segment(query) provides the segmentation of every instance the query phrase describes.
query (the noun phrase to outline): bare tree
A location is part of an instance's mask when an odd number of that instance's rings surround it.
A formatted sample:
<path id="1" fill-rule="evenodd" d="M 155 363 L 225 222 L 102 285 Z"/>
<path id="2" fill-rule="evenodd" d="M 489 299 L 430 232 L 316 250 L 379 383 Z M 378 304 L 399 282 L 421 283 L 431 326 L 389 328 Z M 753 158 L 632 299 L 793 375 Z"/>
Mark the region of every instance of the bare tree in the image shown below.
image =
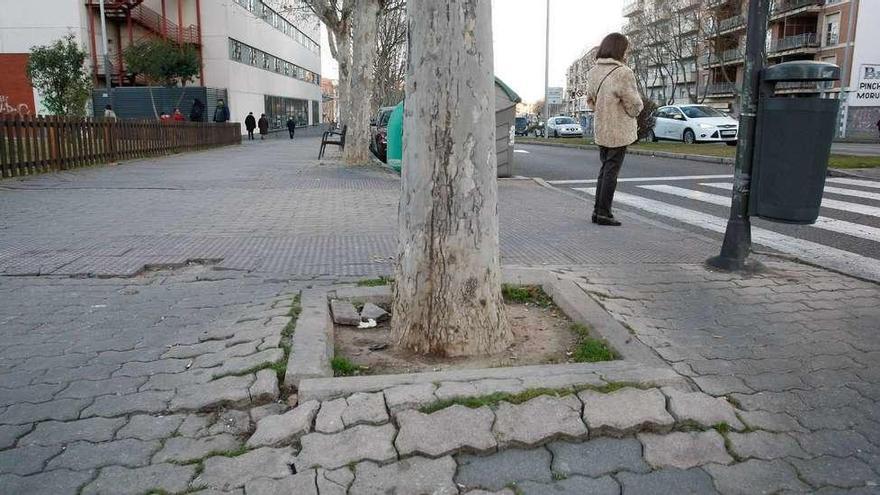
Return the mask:
<path id="1" fill-rule="evenodd" d="M 399 244 L 395 283 L 392 337 L 398 346 L 420 353 L 447 356 L 486 354 L 504 350 L 512 339 L 501 298 L 495 142 L 495 109 L 491 7 L 491 0 L 409 0 L 407 7 L 410 38 L 410 50 L 407 67 L 402 186 L 399 210 Z"/>
<path id="2" fill-rule="evenodd" d="M 370 130 L 369 125 L 371 114 L 374 86 L 374 67 L 377 54 L 376 48 L 378 19 L 385 0 L 355 0 L 355 12 L 352 39 L 352 61 L 349 94 L 350 117 L 347 123 L 348 133 L 342 159 L 349 164 L 364 164 L 370 161 Z"/>
<path id="3" fill-rule="evenodd" d="M 404 86 L 406 70 L 406 60 L 407 52 L 406 48 L 407 38 L 406 0 L 387 0 L 379 20 L 377 42 L 377 53 L 374 71 L 375 82 L 372 106 L 373 114 L 379 107 L 394 105 L 404 99 Z"/>

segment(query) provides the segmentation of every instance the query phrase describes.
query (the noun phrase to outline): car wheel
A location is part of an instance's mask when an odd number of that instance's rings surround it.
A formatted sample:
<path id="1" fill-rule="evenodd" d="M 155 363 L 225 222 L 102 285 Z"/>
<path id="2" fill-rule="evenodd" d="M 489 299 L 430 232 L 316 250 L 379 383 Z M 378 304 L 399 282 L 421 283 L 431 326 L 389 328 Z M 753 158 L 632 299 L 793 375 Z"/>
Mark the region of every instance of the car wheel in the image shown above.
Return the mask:
<path id="1" fill-rule="evenodd" d="M 686 129 L 684 132 L 683 137 L 683 142 L 687 144 L 694 144 L 696 141 L 694 132 L 690 129 Z"/>
<path id="2" fill-rule="evenodd" d="M 647 137 L 650 142 L 658 142 L 658 140 L 653 130 L 649 130 L 648 135 Z"/>
<path id="3" fill-rule="evenodd" d="M 739 141 L 728 141 L 725 143 L 729 146 L 737 146 L 738 142 Z"/>

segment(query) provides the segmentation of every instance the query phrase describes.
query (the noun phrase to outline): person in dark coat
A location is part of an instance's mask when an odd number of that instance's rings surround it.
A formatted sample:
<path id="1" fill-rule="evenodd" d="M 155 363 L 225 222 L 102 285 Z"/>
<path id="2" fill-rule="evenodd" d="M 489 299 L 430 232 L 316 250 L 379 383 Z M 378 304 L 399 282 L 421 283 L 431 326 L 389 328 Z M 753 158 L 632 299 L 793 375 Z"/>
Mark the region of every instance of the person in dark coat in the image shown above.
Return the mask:
<path id="1" fill-rule="evenodd" d="M 265 139 L 265 136 L 268 134 L 269 122 L 265 114 L 261 114 L 261 116 L 258 122 L 259 131 L 261 135 L 261 139 Z"/>
<path id="2" fill-rule="evenodd" d="M 205 106 L 203 102 L 197 98 L 194 99 L 190 114 L 190 121 L 197 122 L 202 122 L 203 118 Z"/>
<path id="3" fill-rule="evenodd" d="M 288 129 L 290 138 L 291 140 L 294 139 L 295 134 L 295 130 L 296 124 L 292 116 L 291 115 L 287 121 L 286 125 Z"/>
<path id="4" fill-rule="evenodd" d="M 230 120 L 230 113 L 229 109 L 225 104 L 224 100 L 219 99 L 214 114 L 213 121 L 217 123 L 222 123 L 226 122 Z"/>
<path id="5" fill-rule="evenodd" d="M 248 135 L 248 140 L 254 140 L 254 130 L 256 127 L 256 120 L 252 112 L 249 112 L 244 122 Z"/>
<path id="6" fill-rule="evenodd" d="M 876 124 L 878 130 L 878 134 L 880 134 L 880 120 L 878 120 Z"/>

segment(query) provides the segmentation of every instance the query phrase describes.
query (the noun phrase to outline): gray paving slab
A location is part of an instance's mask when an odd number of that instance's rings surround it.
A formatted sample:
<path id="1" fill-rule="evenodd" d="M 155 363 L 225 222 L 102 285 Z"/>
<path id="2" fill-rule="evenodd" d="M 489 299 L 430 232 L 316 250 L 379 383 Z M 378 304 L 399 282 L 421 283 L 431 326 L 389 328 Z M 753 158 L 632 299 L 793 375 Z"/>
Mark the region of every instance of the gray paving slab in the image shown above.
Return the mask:
<path id="1" fill-rule="evenodd" d="M 507 449 L 488 456 L 460 455 L 456 457 L 458 468 L 455 478 L 456 483 L 467 488 L 481 488 L 492 491 L 501 490 L 506 487 L 524 481 L 532 481 L 546 483 L 552 481 L 553 477 L 551 470 L 551 453 L 544 448 L 528 449 Z"/>

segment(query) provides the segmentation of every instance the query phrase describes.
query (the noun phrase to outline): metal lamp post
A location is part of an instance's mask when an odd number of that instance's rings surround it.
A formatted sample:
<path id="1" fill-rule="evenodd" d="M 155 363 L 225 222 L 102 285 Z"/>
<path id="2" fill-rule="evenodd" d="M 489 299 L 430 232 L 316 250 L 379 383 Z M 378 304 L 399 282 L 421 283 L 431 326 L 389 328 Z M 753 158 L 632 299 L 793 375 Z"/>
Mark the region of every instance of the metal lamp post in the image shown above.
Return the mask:
<path id="1" fill-rule="evenodd" d="M 547 121 L 549 117 L 549 44 L 550 38 L 549 34 L 550 24 L 550 0 L 546 0 L 546 15 L 545 38 L 545 83 L 544 106 L 544 121 L 543 136 L 545 139 L 549 139 L 549 135 L 547 131 Z"/>

